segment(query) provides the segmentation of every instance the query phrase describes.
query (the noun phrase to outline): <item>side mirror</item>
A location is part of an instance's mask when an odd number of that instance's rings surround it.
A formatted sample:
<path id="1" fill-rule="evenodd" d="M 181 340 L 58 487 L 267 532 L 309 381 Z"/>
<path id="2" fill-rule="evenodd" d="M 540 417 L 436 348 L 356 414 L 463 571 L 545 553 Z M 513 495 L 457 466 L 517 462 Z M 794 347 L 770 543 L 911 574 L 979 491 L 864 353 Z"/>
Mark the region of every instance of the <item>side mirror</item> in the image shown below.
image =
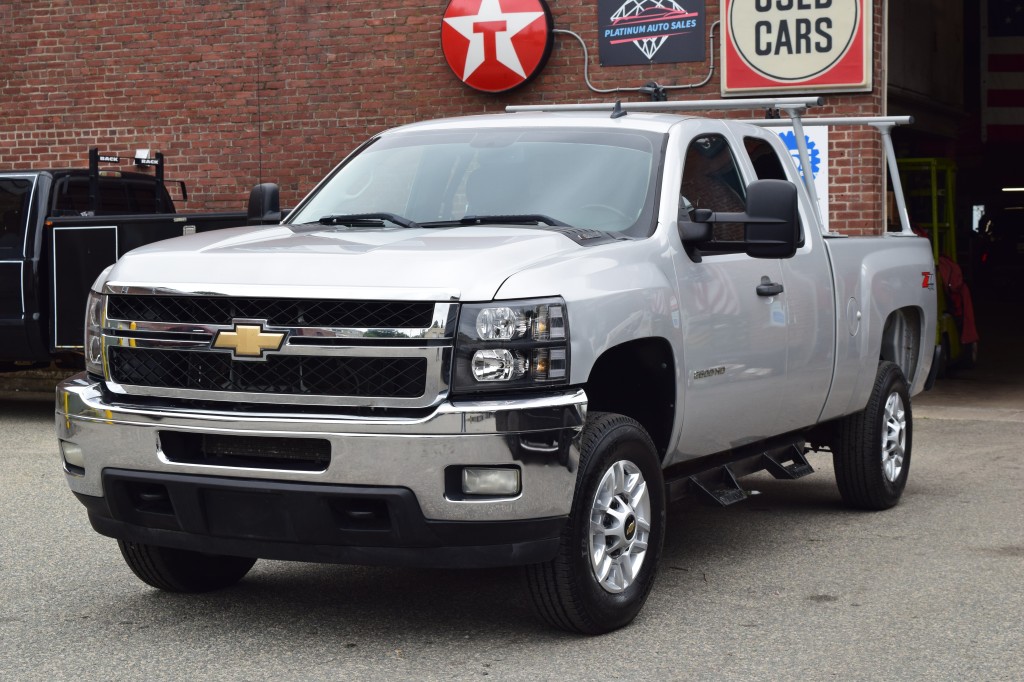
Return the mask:
<path id="1" fill-rule="evenodd" d="M 277 224 L 281 221 L 280 196 L 279 187 L 273 183 L 263 183 L 254 186 L 250 192 L 247 211 L 247 222 L 251 225 Z"/>
<path id="2" fill-rule="evenodd" d="M 760 180 L 751 183 L 747 189 L 747 217 L 745 233 L 746 252 L 749 256 L 757 258 L 790 258 L 794 256 L 800 239 L 800 227 L 797 188 L 793 183 L 781 180 Z"/>
<path id="3" fill-rule="evenodd" d="M 679 223 L 680 236 L 684 244 L 715 252 L 742 252 L 754 258 L 790 258 L 795 254 L 800 238 L 800 229 L 797 188 L 793 183 L 781 180 L 756 180 L 747 186 L 747 209 L 745 213 L 728 213 L 699 209 L 690 211 L 688 219 L 681 213 Z M 744 241 L 713 241 L 713 223 L 744 223 Z"/>

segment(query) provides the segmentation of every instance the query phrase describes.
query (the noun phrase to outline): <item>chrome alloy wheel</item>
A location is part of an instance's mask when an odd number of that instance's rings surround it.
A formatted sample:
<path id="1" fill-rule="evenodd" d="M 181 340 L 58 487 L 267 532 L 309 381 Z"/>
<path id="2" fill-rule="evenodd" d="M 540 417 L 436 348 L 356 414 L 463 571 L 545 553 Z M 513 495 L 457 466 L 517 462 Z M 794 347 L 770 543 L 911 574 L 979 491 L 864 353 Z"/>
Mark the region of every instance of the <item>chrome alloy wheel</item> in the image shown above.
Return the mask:
<path id="1" fill-rule="evenodd" d="M 620 460 L 612 464 L 600 481 L 591 505 L 589 541 L 589 554 L 594 575 L 601 587 L 607 592 L 618 593 L 628 588 L 633 582 L 641 568 L 647 551 L 651 528 L 651 504 L 646 482 L 639 468 L 632 461 Z"/>
<path id="2" fill-rule="evenodd" d="M 887 399 L 884 410 L 884 429 L 882 435 L 882 467 L 885 478 L 890 482 L 896 482 L 902 472 L 904 461 L 906 445 L 907 428 L 905 408 L 901 397 L 898 392 L 893 392 Z"/>

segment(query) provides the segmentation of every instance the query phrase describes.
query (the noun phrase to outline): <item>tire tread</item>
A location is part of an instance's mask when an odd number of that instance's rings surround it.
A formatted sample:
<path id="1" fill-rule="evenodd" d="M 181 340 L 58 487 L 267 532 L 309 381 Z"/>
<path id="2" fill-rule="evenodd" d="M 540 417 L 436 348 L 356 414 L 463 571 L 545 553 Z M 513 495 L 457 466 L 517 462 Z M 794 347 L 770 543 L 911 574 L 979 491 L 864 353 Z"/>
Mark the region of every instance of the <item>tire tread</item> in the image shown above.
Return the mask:
<path id="1" fill-rule="evenodd" d="M 902 489 L 894 497 L 881 480 L 881 469 L 876 460 L 880 454 L 877 450 L 881 434 L 878 429 L 882 426 L 875 417 L 882 411 L 889 396 L 888 386 L 900 384 L 906 391 L 906 382 L 898 365 L 889 361 L 883 361 L 879 365 L 868 403 L 864 409 L 843 419 L 839 425 L 837 441 L 833 456 L 837 484 L 844 502 L 854 508 L 869 510 L 881 510 L 890 508 L 897 503 Z M 905 403 L 909 430 L 912 424 L 909 399 Z M 910 467 L 910 443 L 909 440 L 904 467 Z"/>
<path id="2" fill-rule="evenodd" d="M 525 566 L 526 579 L 535 612 L 545 622 L 555 628 L 586 634 L 598 634 L 610 630 L 606 625 L 595 621 L 588 612 L 584 598 L 574 578 L 572 567 L 574 546 L 572 519 L 563 531 L 559 552 L 554 559 L 548 562 Z M 574 492 L 574 501 L 585 481 L 583 474 L 595 452 L 599 452 L 597 445 L 616 430 L 624 426 L 636 428 L 651 452 L 656 452 L 654 444 L 638 422 L 626 416 L 611 413 L 591 412 L 588 416 L 581 444 L 581 456 L 578 475 Z M 647 585 L 640 601 L 641 605 L 654 584 L 652 579 Z"/>
<path id="3" fill-rule="evenodd" d="M 236 583 L 244 577 L 255 563 L 256 559 L 230 556 L 211 555 L 150 545 L 126 540 L 118 540 L 120 551 L 127 565 L 140 580 L 153 587 L 167 592 L 184 593 L 206 592 L 224 588 Z"/>

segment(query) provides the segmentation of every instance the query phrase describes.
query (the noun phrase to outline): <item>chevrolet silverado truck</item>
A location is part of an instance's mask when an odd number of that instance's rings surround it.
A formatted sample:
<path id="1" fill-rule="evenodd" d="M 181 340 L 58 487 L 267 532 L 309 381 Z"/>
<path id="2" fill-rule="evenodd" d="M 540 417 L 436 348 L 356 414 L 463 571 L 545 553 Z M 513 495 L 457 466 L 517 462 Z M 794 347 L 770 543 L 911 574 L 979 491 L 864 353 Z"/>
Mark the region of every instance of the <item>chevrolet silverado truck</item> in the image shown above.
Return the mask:
<path id="1" fill-rule="evenodd" d="M 204 213 L 178 213 L 164 181 L 164 156 L 157 152 L 151 159 L 147 149 L 133 160 L 138 168 L 153 168 L 154 174 L 113 169 L 127 159 L 92 148 L 88 169 L 55 169 L 0 172 L 0 372 L 58 364 L 81 367 L 85 303 L 90 286 L 100 272 L 130 249 L 172 236 L 261 222 L 246 212 Z M 183 183 L 176 183 L 186 199 L 188 194 Z M 266 221 L 280 222 L 280 212 Z"/>
<path id="2" fill-rule="evenodd" d="M 85 337 L 86 370 L 57 388 L 56 426 L 65 477 L 97 532 L 116 539 L 124 559 L 140 580 L 164 591 L 193 592 L 222 588 L 242 580 L 258 558 L 454 568 L 523 565 L 535 609 L 552 626 L 585 633 L 607 632 L 632 622 L 652 589 L 665 532 L 667 503 L 691 493 L 724 505 L 747 497 L 738 479 L 757 470 L 795 479 L 811 472 L 809 453 L 831 451 L 840 496 L 851 507 L 881 511 L 899 502 L 911 464 L 912 396 L 926 387 L 935 355 L 934 270 L 929 243 L 906 228 L 897 233 L 855 239 L 823 231 L 815 202 L 779 136 L 754 123 L 691 115 L 704 108 L 779 107 L 799 126 L 819 123 L 801 114 L 818 100 L 793 98 L 772 101 L 568 105 L 407 125 L 375 136 L 342 161 L 280 225 L 225 230 L 163 241 L 132 251 L 98 276 L 88 300 Z M 877 125 L 888 145 L 889 120 L 840 122 Z"/>

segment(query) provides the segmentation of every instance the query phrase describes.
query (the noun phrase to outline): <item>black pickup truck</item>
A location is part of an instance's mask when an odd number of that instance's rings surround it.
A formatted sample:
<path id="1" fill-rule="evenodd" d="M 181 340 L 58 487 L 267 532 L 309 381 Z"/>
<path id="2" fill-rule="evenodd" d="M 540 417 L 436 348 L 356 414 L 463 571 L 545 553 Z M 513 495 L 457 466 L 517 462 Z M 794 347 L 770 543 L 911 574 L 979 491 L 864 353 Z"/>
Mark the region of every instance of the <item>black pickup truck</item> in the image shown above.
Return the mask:
<path id="1" fill-rule="evenodd" d="M 273 205 L 260 184 L 253 190 L 247 212 L 207 213 L 177 213 L 164 179 L 163 154 L 126 159 L 142 170 L 153 168 L 152 173 L 103 169 L 123 162 L 120 155 L 101 154 L 96 148 L 90 150 L 89 169 L 0 171 L 0 372 L 50 365 L 78 366 L 83 342 L 84 308 L 89 287 L 102 270 L 136 247 L 183 234 L 252 224 L 277 223 L 282 217 L 273 193 Z M 178 182 L 182 197 L 187 200 L 186 187 Z"/>

